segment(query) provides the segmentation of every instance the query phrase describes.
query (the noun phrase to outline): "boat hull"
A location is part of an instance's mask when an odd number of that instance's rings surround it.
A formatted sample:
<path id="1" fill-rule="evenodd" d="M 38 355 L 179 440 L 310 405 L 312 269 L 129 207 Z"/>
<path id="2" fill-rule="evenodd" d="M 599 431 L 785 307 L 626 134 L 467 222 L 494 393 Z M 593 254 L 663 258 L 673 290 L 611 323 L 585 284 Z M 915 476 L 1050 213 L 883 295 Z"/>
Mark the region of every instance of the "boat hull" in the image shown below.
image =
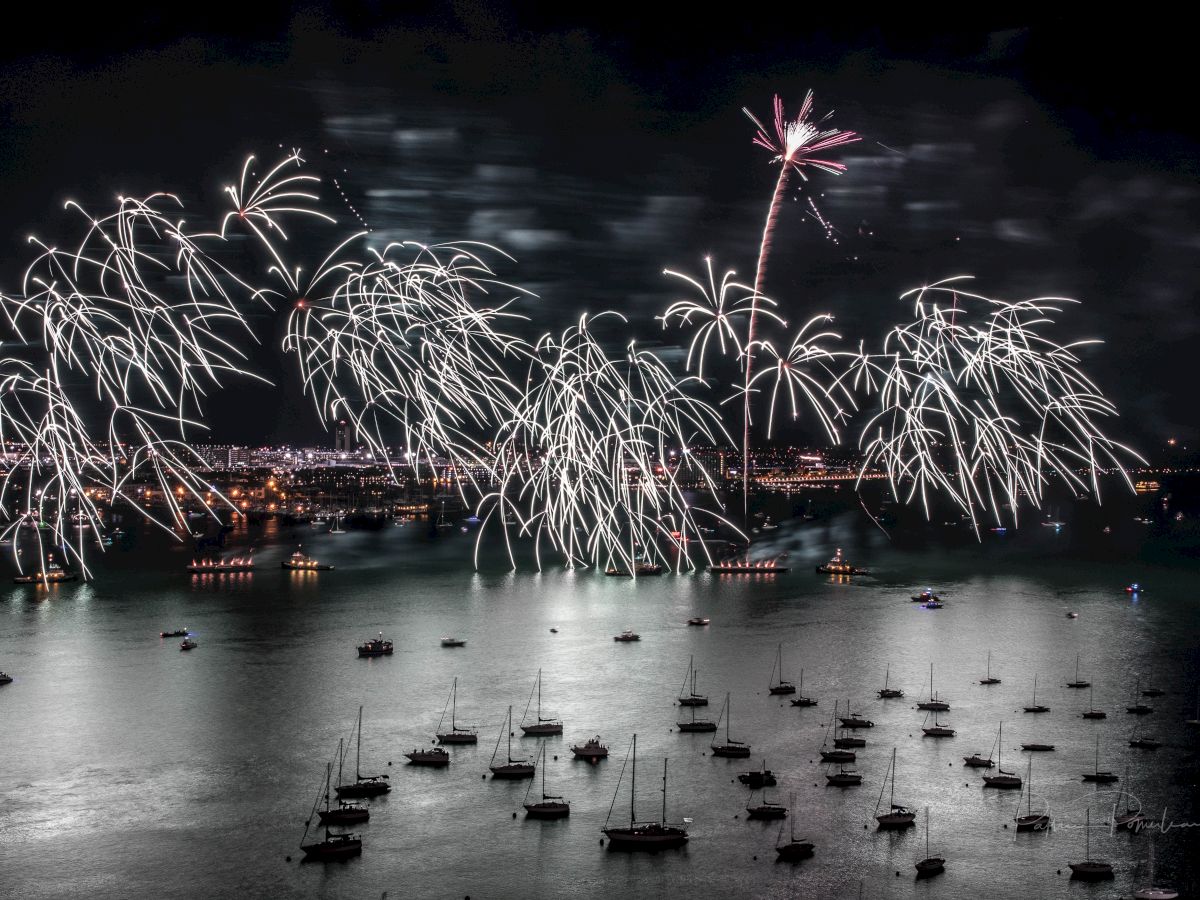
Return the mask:
<path id="1" fill-rule="evenodd" d="M 410 760 L 410 764 L 419 766 L 432 767 L 445 767 L 449 765 L 450 761 L 449 754 L 444 752 L 440 753 L 436 753 L 431 751 L 414 751 L 403 755 Z"/>
<path id="2" fill-rule="evenodd" d="M 750 746 L 744 745 L 710 745 L 711 752 L 714 757 L 731 758 L 748 758 L 751 754 Z"/>
<path id="3" fill-rule="evenodd" d="M 543 803 L 523 804 L 527 818 L 542 819 L 558 819 L 570 817 L 570 803 L 542 802 Z"/>
<path id="4" fill-rule="evenodd" d="M 369 797 L 378 796 L 390 792 L 390 785 L 377 781 L 369 781 L 337 786 L 335 792 L 337 797 Z"/>
<path id="5" fill-rule="evenodd" d="M 796 686 L 791 684 L 784 683 L 779 685 L 773 686 L 769 688 L 769 693 L 772 695 L 788 695 L 796 693 Z"/>
<path id="6" fill-rule="evenodd" d="M 327 811 L 323 810 L 318 812 L 319 819 L 322 824 L 341 825 L 369 821 L 370 812 L 366 808 L 356 807 L 351 809 L 335 809 Z"/>
<path id="7" fill-rule="evenodd" d="M 805 697 L 799 697 L 790 701 L 791 705 L 795 707 L 810 707 L 818 705 L 818 700 L 813 698 Z"/>
<path id="8" fill-rule="evenodd" d="M 814 855 L 815 846 L 808 842 L 795 841 L 790 843 L 776 848 L 778 861 L 792 862 L 810 858 Z"/>
<path id="9" fill-rule="evenodd" d="M 911 827 L 915 824 L 915 813 L 889 813 L 876 816 L 879 830 L 899 830 Z"/>
<path id="10" fill-rule="evenodd" d="M 1112 866 L 1106 863 L 1088 861 L 1083 863 L 1068 865 L 1072 872 L 1071 879 L 1082 881 L 1093 881 L 1110 880 L 1114 878 Z"/>
<path id="11" fill-rule="evenodd" d="M 1019 832 L 1033 832 L 1049 830 L 1051 826 L 1051 818 L 1047 815 L 1030 814 L 1030 815 L 1015 817 L 1016 829 Z"/>
<path id="12" fill-rule="evenodd" d="M 763 820 L 784 819 L 787 815 L 787 807 L 771 804 L 755 807 L 747 807 L 747 819 Z"/>
<path id="13" fill-rule="evenodd" d="M 526 726 L 524 725 L 520 726 L 524 734 L 528 736 L 550 736 L 561 735 L 563 732 L 563 727 L 561 723 L 541 723 L 539 724 Z"/>
<path id="14" fill-rule="evenodd" d="M 319 843 L 304 845 L 300 848 L 305 854 L 305 860 L 320 861 L 338 861 L 361 855 L 362 847 L 362 841 L 356 838 L 344 839 L 333 838 Z"/>
<path id="15" fill-rule="evenodd" d="M 478 743 L 478 736 L 472 733 L 450 732 L 452 733 L 438 734 L 437 738 L 440 744 L 458 744 L 462 745 Z"/>
<path id="16" fill-rule="evenodd" d="M 535 766 L 528 764 L 509 764 L 507 765 L 495 766 L 489 767 L 494 779 L 507 780 L 516 780 L 530 778 L 534 777 L 535 771 Z"/>
<path id="17" fill-rule="evenodd" d="M 609 849 L 654 852 L 664 849 L 674 849 L 684 846 L 688 840 L 687 832 L 682 829 L 669 826 L 656 825 L 636 826 L 628 828 L 620 828 L 602 829 L 609 841 Z"/>
<path id="18" fill-rule="evenodd" d="M 708 733 L 717 731 L 717 726 L 715 722 L 683 722 L 677 723 L 677 727 L 680 732 L 687 733 Z"/>
<path id="19" fill-rule="evenodd" d="M 678 705 L 684 707 L 704 707 L 709 705 L 709 701 L 707 697 L 682 697 L 677 699 Z"/>

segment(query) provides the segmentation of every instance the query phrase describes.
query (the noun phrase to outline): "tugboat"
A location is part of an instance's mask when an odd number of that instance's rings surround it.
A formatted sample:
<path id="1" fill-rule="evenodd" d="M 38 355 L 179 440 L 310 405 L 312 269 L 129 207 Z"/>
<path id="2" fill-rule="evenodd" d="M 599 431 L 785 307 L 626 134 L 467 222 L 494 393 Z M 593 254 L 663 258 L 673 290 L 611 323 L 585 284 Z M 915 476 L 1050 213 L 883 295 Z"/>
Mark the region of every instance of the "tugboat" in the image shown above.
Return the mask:
<path id="1" fill-rule="evenodd" d="M 190 637 L 186 637 L 180 644 L 180 651 L 188 651 L 196 648 L 198 645 L 196 641 Z"/>
<path id="2" fill-rule="evenodd" d="M 393 642 L 388 640 L 384 640 L 381 631 L 377 639 L 369 639 L 362 644 L 358 645 L 357 650 L 358 656 L 362 658 L 383 656 L 384 655 L 393 655 Z"/>
<path id="3" fill-rule="evenodd" d="M 214 574 L 244 572 L 253 571 L 255 567 L 251 553 L 244 556 L 235 556 L 219 559 L 202 559 L 198 561 L 193 559 L 186 569 L 189 573 L 198 574 Z"/>
<path id="4" fill-rule="evenodd" d="M 621 634 L 614 636 L 613 640 L 617 642 L 633 642 L 640 641 L 640 635 L 630 629 L 626 629 Z"/>
<path id="5" fill-rule="evenodd" d="M 334 566 L 321 563 L 314 559 L 305 555 L 299 547 L 296 551 L 287 558 L 280 562 L 283 569 L 306 571 L 330 571 L 334 569 Z"/>
<path id="6" fill-rule="evenodd" d="M 816 566 L 815 570 L 817 574 L 848 575 L 861 575 L 868 574 L 867 570 L 855 566 L 843 557 L 841 548 L 837 548 L 835 555 L 827 563 Z"/>
<path id="7" fill-rule="evenodd" d="M 574 745 L 570 748 L 576 759 L 583 759 L 593 764 L 608 757 L 609 749 L 601 741 L 601 737 L 597 735 L 589 739 L 582 745 Z"/>
<path id="8" fill-rule="evenodd" d="M 65 569 L 54 561 L 52 554 L 48 559 L 45 571 L 15 575 L 13 579 L 13 584 L 54 584 L 74 581 L 78 579 L 78 574 Z"/>
<path id="9" fill-rule="evenodd" d="M 160 632 L 160 638 L 186 637 L 191 633 L 186 627 L 182 629 L 177 629 L 170 631 L 164 631 Z"/>
<path id="10" fill-rule="evenodd" d="M 609 827 L 607 819 L 602 832 L 608 838 L 610 849 L 635 851 L 639 850 L 654 852 L 661 849 L 673 849 L 687 844 L 688 834 L 685 825 L 671 825 L 666 822 L 667 784 L 667 760 L 664 758 L 663 783 L 663 803 L 661 820 L 653 822 L 638 822 L 635 814 L 636 762 L 636 733 L 632 745 L 630 820 L 628 827 Z M 621 790 L 619 778 L 617 790 Z M 608 816 L 611 817 L 612 805 Z"/>

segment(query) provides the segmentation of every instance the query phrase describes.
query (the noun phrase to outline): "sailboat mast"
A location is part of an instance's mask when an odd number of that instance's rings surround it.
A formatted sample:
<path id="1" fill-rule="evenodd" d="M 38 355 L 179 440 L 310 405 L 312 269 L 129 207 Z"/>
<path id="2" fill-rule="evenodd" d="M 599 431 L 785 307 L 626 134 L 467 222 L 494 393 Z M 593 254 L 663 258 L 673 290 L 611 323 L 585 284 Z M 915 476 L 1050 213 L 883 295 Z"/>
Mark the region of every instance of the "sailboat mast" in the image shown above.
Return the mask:
<path id="1" fill-rule="evenodd" d="M 893 756 L 891 770 L 891 783 L 890 802 L 890 806 L 894 808 L 894 797 L 895 775 L 896 752 L 896 748 L 893 748 Z"/>
<path id="2" fill-rule="evenodd" d="M 330 782 L 332 763 L 327 763 L 325 794 L 325 801 L 326 819 L 324 823 L 325 829 L 326 840 L 329 840 L 329 818 L 328 814 L 330 810 Z"/>
<path id="3" fill-rule="evenodd" d="M 636 734 L 633 735 L 633 754 L 631 770 L 631 795 L 630 818 L 631 829 L 636 821 L 635 811 L 636 783 Z"/>
<path id="4" fill-rule="evenodd" d="M 1002 721 L 1001 720 L 998 731 L 997 746 L 997 766 L 998 770 L 1002 775 Z"/>
<path id="5" fill-rule="evenodd" d="M 356 744 L 356 781 L 361 780 L 360 767 L 361 741 L 361 732 L 363 708 L 360 704 L 357 727 Z"/>
<path id="6" fill-rule="evenodd" d="M 457 731 L 456 718 L 456 695 L 457 677 L 455 677 L 452 686 L 452 696 L 451 700 L 452 706 L 452 731 Z"/>
<path id="7" fill-rule="evenodd" d="M 667 796 L 667 766 L 668 760 L 664 757 L 663 786 L 662 814 L 661 823 L 665 826 L 667 818 L 666 816 Z"/>

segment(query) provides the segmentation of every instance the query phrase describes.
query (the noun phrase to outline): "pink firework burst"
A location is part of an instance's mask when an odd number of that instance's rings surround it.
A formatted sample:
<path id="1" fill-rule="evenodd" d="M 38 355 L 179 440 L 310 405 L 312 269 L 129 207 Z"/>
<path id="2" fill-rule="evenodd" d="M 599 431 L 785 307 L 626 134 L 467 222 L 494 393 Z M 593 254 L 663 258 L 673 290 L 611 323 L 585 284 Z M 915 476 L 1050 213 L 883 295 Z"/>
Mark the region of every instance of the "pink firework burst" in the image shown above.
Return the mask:
<path id="1" fill-rule="evenodd" d="M 803 166 L 809 166 L 834 174 L 841 174 L 847 167 L 839 161 L 822 158 L 823 154 L 834 148 L 858 141 L 860 137 L 855 133 L 834 128 L 820 129 L 819 125 L 829 119 L 832 111 L 816 122 L 812 121 L 813 95 L 811 89 L 806 94 L 798 114 L 793 121 L 786 118 L 782 99 L 776 94 L 774 98 L 774 134 L 772 135 L 756 116 L 746 107 L 743 111 L 759 129 L 753 142 L 776 154 L 771 162 L 779 162 L 792 167 L 804 178 Z"/>

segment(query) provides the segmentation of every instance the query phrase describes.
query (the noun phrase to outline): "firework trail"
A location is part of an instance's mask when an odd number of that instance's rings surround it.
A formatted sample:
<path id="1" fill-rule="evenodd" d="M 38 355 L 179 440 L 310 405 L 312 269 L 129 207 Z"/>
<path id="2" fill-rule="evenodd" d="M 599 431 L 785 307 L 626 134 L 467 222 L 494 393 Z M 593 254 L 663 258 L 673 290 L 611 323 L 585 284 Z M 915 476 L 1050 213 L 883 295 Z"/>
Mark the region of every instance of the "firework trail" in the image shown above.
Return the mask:
<path id="1" fill-rule="evenodd" d="M 253 377 L 237 344 L 254 337 L 242 313 L 248 305 L 267 303 L 267 295 L 215 259 L 215 252 L 227 244 L 227 235 L 188 231 L 176 196 L 160 193 L 141 199 L 120 197 L 115 212 L 95 218 L 74 202 L 66 205 L 86 223 L 80 242 L 65 250 L 31 238 L 41 252 L 25 272 L 20 293 L 0 295 L 0 308 L 11 333 L 0 367 L 5 390 L 0 395 L 0 425 L 6 438 L 26 447 L 18 465 L 10 467 L 0 490 L 6 516 L 12 499 L 17 513 L 4 532 L 8 537 L 24 523 L 47 527 L 53 540 L 88 573 L 83 553 L 86 539 L 101 537 L 102 525 L 94 496 L 105 493 L 108 505 L 122 499 L 165 530 L 184 521 L 180 501 L 190 496 L 207 508 L 201 460 L 187 444 L 186 433 L 201 430 L 202 399 L 230 378 Z M 295 189 L 309 177 L 281 174 L 285 167 L 302 162 L 294 152 L 261 179 L 253 181 L 248 160 L 236 195 L 240 216 L 282 270 L 282 257 L 268 239 L 284 237 L 282 216 L 295 214 L 324 215 L 297 204 L 308 195 Z M 150 476 L 164 496 L 168 516 L 163 521 L 132 493 L 133 484 Z M 31 355 L 44 360 L 35 365 L 21 357 Z M 107 440 L 95 441 L 89 435 L 103 432 Z M 163 436 L 169 427 L 177 436 Z"/>
<path id="2" fill-rule="evenodd" d="M 497 434 L 495 459 L 497 488 L 482 499 L 484 530 L 492 520 L 500 523 L 512 559 L 510 529 L 532 538 L 539 568 L 545 542 L 570 566 L 586 564 L 612 566 L 633 574 L 638 561 L 658 562 L 676 570 L 691 566 L 690 549 L 701 534 L 694 509 L 685 496 L 685 479 L 701 482 L 716 497 L 711 478 L 685 450 L 694 439 L 714 441 L 724 433 L 715 409 L 688 396 L 686 388 L 695 378 L 678 379 L 656 356 L 629 343 L 622 358 L 612 359 L 593 335 L 589 316 L 558 335 L 545 335 L 535 346 L 527 380 L 529 387 Z M 678 467 L 669 464 L 674 448 L 682 450 Z M 602 315 L 625 321 L 613 312 Z"/>
<path id="3" fill-rule="evenodd" d="M 520 394 L 504 367 L 529 358 L 529 344 L 501 329 L 525 318 L 506 309 L 514 300 L 528 293 L 498 280 L 483 254 L 502 254 L 484 244 L 390 244 L 364 263 L 327 261 L 318 271 L 317 283 L 331 270 L 342 276 L 330 293 L 320 298 L 307 297 L 298 301 L 289 318 L 283 350 L 296 354 L 306 393 L 310 393 L 323 420 L 350 418 L 369 447 L 388 462 L 386 435 L 398 428 L 403 433 L 413 469 L 419 475 L 422 463 L 433 469 L 442 458 L 461 474 L 491 463 L 491 452 L 485 445 L 499 423 L 509 419 Z M 492 305 L 480 305 L 494 293 L 505 298 Z"/>
<path id="4" fill-rule="evenodd" d="M 859 440 L 863 455 L 860 479 L 870 466 L 881 466 L 887 473 L 896 497 L 911 503 L 918 495 L 928 517 L 931 494 L 943 492 L 968 515 L 978 535 L 980 517 L 987 515 L 1000 524 L 1003 505 L 1011 508 L 1015 525 L 1023 496 L 1039 506 L 1051 473 L 1079 491 L 1089 490 L 1099 498 L 1098 469 L 1114 466 L 1132 489 L 1121 460 L 1141 460 L 1133 450 L 1104 436 L 1098 420 L 1117 416 L 1115 407 L 1082 371 L 1075 350 L 1095 340 L 1060 345 L 1038 333 L 1070 299 L 1049 297 L 1013 302 L 995 300 L 961 290 L 962 278 L 951 278 L 904 294 L 915 299 L 914 321 L 891 330 L 879 355 L 862 353 L 850 372 L 855 388 L 879 396 L 875 412 L 863 428 Z M 978 307 L 975 325 L 970 321 L 970 306 Z"/>
<path id="5" fill-rule="evenodd" d="M 773 153 L 771 162 L 780 164 L 780 169 L 761 236 L 747 332 L 744 386 L 745 396 L 743 410 L 743 495 L 748 499 L 749 447 L 749 432 L 751 421 L 751 389 L 757 313 L 755 298 L 763 294 L 765 273 L 775 225 L 790 175 L 793 171 L 803 180 L 807 180 L 806 169 L 811 168 L 837 175 L 847 170 L 845 164 L 824 157 L 827 152 L 861 139 L 853 132 L 820 127 L 833 113 L 829 113 L 813 122 L 813 93 L 808 91 L 794 120 L 786 119 L 782 100 L 777 94 L 774 98 L 774 128 L 769 130 L 747 107 L 742 110 L 758 129 L 753 142 Z M 828 227 L 810 200 L 811 207 L 828 232 Z"/>

